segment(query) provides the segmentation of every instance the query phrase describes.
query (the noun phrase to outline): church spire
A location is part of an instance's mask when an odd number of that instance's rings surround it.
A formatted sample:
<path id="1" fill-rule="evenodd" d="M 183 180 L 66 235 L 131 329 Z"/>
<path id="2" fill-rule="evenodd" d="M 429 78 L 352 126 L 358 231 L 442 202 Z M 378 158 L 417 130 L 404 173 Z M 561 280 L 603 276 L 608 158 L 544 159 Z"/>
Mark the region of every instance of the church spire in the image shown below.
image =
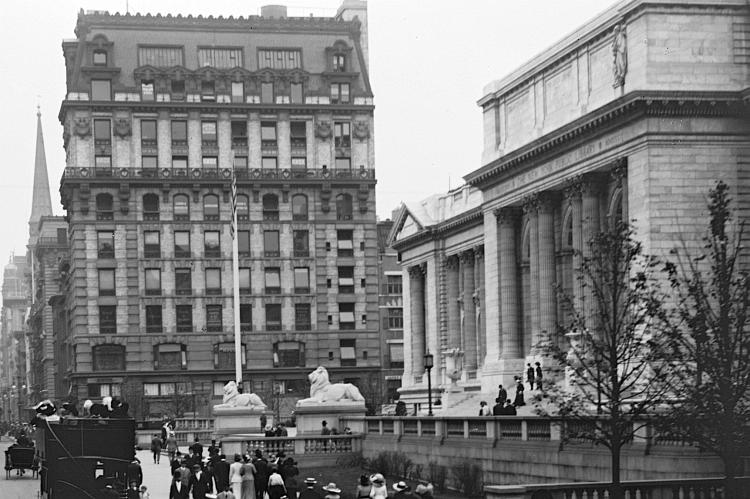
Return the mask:
<path id="1" fill-rule="evenodd" d="M 53 215 L 49 185 L 44 142 L 41 121 L 41 112 L 39 106 L 37 106 L 37 128 L 36 147 L 34 171 L 32 206 L 31 215 L 29 221 L 29 233 L 33 239 L 37 234 L 39 220 L 43 216 L 49 216 Z"/>

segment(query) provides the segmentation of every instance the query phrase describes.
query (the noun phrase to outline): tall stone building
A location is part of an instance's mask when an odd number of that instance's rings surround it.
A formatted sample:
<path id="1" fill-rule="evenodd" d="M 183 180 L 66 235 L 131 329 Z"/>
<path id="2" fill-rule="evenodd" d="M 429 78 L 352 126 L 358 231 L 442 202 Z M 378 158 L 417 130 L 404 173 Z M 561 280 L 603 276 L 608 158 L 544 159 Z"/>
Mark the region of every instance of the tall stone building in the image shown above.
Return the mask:
<path id="1" fill-rule="evenodd" d="M 397 252 L 388 246 L 388 238 L 393 225 L 392 220 L 388 219 L 377 223 L 378 239 L 378 259 L 380 283 L 379 297 L 381 338 L 383 384 L 381 390 L 383 396 L 382 402 L 386 404 L 393 404 L 398 397 L 398 389 L 401 385 L 401 378 L 403 371 L 403 312 L 402 275 Z"/>
<path id="2" fill-rule="evenodd" d="M 588 250 L 586 243 L 595 233 L 621 219 L 632 220 L 645 252 L 666 258 L 673 248 L 698 249 L 707 226 L 706 194 L 719 178 L 730 184 L 738 219 L 746 222 L 750 213 L 750 149 L 747 93 L 750 83 L 747 47 L 749 10 L 745 1 L 715 0 L 700 3 L 659 0 L 652 2 L 621 2 L 503 79 L 487 85 L 479 102 L 484 116 L 484 149 L 481 167 L 465 176 L 465 187 L 419 204 L 405 203 L 391 233 L 392 246 L 401 253 L 404 270 L 405 369 L 402 396 L 418 406 L 427 400 L 423 354 L 434 352 L 438 389 L 456 402 L 453 410 L 475 415 L 479 397 L 493 400 L 499 383 L 509 384 L 537 354 L 533 347 L 544 333 L 554 333 L 571 313 L 555 296 L 560 287 L 585 311 L 591 311 L 592 296 L 573 278 L 579 254 Z"/>
<path id="3" fill-rule="evenodd" d="M 136 417 L 174 412 L 184 396 L 204 410 L 234 373 L 231 181 L 234 170 L 237 180 L 241 353 L 246 388 L 266 398 L 305 396 L 308 372 L 322 364 L 336 381 L 359 382 L 380 372 L 379 358 L 373 116 L 373 98 L 368 75 L 366 2 L 345 0 L 335 17 L 287 18 L 285 6 L 264 7 L 260 16 L 229 18 L 112 14 L 96 11 L 79 13 L 75 39 L 63 41 L 68 92 L 60 110 L 68 162 L 61 183 L 61 196 L 70 226 L 70 261 L 66 308 L 71 349 L 68 379 L 80 399 L 120 393 L 136 402 Z"/>
<path id="4" fill-rule="evenodd" d="M 27 405 L 28 385 L 27 344 L 25 334 L 25 320 L 30 302 L 29 297 L 29 292 L 25 275 L 27 267 L 25 256 L 12 255 L 8 264 L 5 265 L 3 274 L 0 340 L 0 397 L 2 397 L 3 419 L 7 421 L 17 421 L 26 420 L 27 415 L 25 409 Z"/>
<path id="5" fill-rule="evenodd" d="M 55 296 L 61 294 L 62 278 L 60 272 L 60 265 L 67 265 L 67 223 L 62 216 L 53 216 L 43 135 L 41 124 L 41 112 L 37 112 L 37 129 L 31 216 L 29 220 L 28 261 L 27 277 L 29 281 L 30 306 L 26 327 L 26 339 L 28 343 L 29 361 L 29 387 L 30 405 L 47 398 L 54 400 L 67 394 L 58 382 L 62 377 L 57 375 L 59 371 L 55 353 L 55 343 L 61 340 L 53 331 L 53 312 L 49 302 Z"/>

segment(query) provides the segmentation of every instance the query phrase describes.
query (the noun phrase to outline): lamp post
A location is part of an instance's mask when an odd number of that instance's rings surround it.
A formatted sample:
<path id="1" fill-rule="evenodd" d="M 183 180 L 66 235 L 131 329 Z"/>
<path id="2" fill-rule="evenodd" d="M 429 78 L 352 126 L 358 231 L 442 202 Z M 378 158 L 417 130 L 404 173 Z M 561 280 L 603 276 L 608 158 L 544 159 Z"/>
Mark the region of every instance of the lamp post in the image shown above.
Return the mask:
<path id="1" fill-rule="evenodd" d="M 427 372 L 428 388 L 428 416 L 433 416 L 432 407 L 431 384 L 431 370 L 433 367 L 433 355 L 428 351 L 424 356 L 424 366 Z"/>

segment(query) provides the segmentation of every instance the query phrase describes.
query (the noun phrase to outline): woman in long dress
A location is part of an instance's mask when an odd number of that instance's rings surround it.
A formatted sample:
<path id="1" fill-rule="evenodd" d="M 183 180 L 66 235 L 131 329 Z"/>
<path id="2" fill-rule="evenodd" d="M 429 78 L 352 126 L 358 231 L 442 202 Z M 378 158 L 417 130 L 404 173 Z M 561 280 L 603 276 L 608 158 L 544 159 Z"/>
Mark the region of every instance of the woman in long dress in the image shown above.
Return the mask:
<path id="1" fill-rule="evenodd" d="M 524 387 L 521 379 L 517 378 L 516 381 L 517 382 L 516 387 L 516 392 L 513 405 L 517 407 L 525 405 L 524 394 Z"/>
<path id="2" fill-rule="evenodd" d="M 250 459 L 249 454 L 242 457 L 244 462 L 242 465 L 242 494 L 241 499 L 256 499 L 255 488 L 255 478 L 256 470 Z"/>
<path id="3" fill-rule="evenodd" d="M 234 462 L 230 465 L 229 474 L 229 479 L 232 489 L 232 493 L 234 494 L 235 498 L 240 499 L 242 496 L 242 473 L 243 463 L 241 462 L 241 458 L 239 454 L 235 454 L 234 458 Z"/>

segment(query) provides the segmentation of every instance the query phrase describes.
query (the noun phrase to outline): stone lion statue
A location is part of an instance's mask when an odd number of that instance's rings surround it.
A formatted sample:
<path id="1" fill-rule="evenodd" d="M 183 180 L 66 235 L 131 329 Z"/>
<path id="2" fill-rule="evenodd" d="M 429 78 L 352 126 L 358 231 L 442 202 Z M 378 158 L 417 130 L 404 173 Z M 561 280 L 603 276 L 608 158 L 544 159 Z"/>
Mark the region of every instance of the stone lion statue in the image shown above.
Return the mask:
<path id="1" fill-rule="evenodd" d="M 326 367 L 320 366 L 308 375 L 311 384 L 310 393 L 310 398 L 300 400 L 297 404 L 320 403 L 333 403 L 345 400 L 356 402 L 364 402 L 365 400 L 357 387 L 350 383 L 342 383 L 330 384 L 329 377 Z"/>
<path id="2" fill-rule="evenodd" d="M 231 380 L 223 387 L 223 403 L 214 406 L 214 408 L 255 407 L 253 408 L 265 409 L 266 407 L 259 396 L 253 393 L 239 393 L 236 381 Z"/>

